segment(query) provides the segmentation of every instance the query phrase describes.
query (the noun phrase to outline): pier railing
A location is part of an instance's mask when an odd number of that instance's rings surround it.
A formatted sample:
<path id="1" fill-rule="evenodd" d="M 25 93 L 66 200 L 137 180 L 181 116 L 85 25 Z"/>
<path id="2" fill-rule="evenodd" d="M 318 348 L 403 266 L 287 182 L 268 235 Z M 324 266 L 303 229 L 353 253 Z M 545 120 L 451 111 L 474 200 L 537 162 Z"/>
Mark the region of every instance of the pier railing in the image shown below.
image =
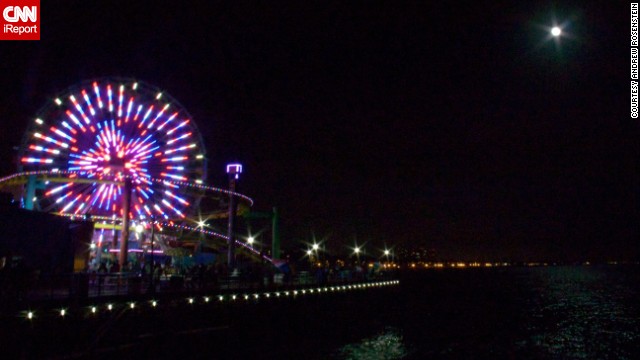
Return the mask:
<path id="1" fill-rule="evenodd" d="M 202 274 L 171 274 L 151 276 L 146 274 L 132 273 L 81 273 L 40 276 L 17 274 L 0 277 L 0 311 L 30 304 L 54 301 L 75 302 L 122 297 L 165 296 L 189 294 L 194 295 L 214 292 L 223 294 L 250 290 L 254 291 L 302 288 L 323 285 L 347 284 L 360 282 L 390 280 L 393 274 L 389 272 L 359 272 L 347 270 L 335 271 L 319 271 L 302 271 L 294 275 L 281 273 L 257 274 L 234 274 L 222 276 Z"/>

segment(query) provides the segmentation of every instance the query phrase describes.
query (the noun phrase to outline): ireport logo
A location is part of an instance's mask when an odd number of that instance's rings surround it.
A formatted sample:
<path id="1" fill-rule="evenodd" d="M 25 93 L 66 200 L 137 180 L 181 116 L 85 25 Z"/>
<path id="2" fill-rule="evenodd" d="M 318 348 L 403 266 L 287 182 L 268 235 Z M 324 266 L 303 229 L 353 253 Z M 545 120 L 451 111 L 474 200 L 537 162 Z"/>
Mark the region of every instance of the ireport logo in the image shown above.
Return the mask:
<path id="1" fill-rule="evenodd" d="M 2 16 L 0 19 L 0 40 L 40 40 L 40 0 L 0 0 L 0 9 L 2 12 Z"/>

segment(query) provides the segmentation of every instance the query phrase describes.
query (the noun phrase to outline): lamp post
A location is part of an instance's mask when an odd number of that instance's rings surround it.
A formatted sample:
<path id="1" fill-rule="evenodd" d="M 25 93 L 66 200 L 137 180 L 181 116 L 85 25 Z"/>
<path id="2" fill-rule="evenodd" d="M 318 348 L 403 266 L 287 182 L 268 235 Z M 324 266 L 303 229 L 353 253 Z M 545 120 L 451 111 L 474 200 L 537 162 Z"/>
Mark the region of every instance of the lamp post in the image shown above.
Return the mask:
<path id="1" fill-rule="evenodd" d="M 154 277 L 155 273 L 154 252 L 154 236 L 155 238 L 154 229 L 155 231 L 154 215 L 151 215 L 151 220 L 150 224 L 151 228 L 151 244 L 150 242 L 151 250 L 150 271 L 150 286 L 151 294 L 155 294 L 155 290 Z"/>
<path id="2" fill-rule="evenodd" d="M 235 221 L 237 210 L 237 204 L 233 194 L 236 190 L 236 183 L 239 178 L 239 176 L 242 172 L 242 165 L 237 163 L 226 165 L 226 171 L 229 178 L 229 199 L 228 222 L 228 267 L 231 272 L 235 267 Z"/>
<path id="3" fill-rule="evenodd" d="M 310 270 L 313 269 L 313 251 L 312 249 L 308 249 L 306 252 L 306 254 L 309 260 Z"/>
<path id="4" fill-rule="evenodd" d="M 360 247 L 356 246 L 355 245 L 354 252 L 354 253 L 356 256 L 358 264 L 359 264 L 360 260 L 359 256 L 361 251 Z"/>
<path id="5" fill-rule="evenodd" d="M 255 236 L 250 235 L 246 238 L 246 242 L 249 247 L 259 252 L 260 256 L 260 260 L 262 261 L 264 260 L 262 256 L 262 244 L 257 240 Z"/>
<path id="6" fill-rule="evenodd" d="M 276 207 L 273 207 L 272 216 L 271 215 L 272 225 L 272 255 L 271 253 L 273 259 L 280 259 L 280 243 L 279 220 L 279 215 Z"/>

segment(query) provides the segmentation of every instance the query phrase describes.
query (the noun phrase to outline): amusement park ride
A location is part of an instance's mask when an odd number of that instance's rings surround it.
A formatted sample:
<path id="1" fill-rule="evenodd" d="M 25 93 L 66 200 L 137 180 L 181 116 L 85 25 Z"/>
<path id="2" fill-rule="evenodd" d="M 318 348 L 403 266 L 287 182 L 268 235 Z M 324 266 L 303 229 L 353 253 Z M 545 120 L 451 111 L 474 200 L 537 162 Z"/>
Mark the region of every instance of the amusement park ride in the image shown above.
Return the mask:
<path id="1" fill-rule="evenodd" d="M 154 237 L 177 239 L 181 232 L 201 233 L 205 238 L 221 240 L 228 251 L 228 264 L 234 266 L 235 246 L 243 247 L 253 256 L 272 261 L 249 244 L 237 240 L 235 236 L 235 216 L 247 212 L 253 203 L 252 199 L 235 191 L 235 184 L 242 170 L 238 163 L 227 166 L 230 182 L 229 190 L 206 185 L 207 171 L 206 148 L 194 121 L 187 111 L 170 95 L 144 83 L 129 79 L 110 78 L 85 82 L 69 88 L 54 98 L 35 117 L 25 135 L 19 153 L 18 172 L 0 179 L 0 191 L 13 191 L 24 209 L 54 213 L 61 216 L 92 221 L 94 228 L 91 247 L 116 253 L 120 264 L 126 264 L 130 251 L 148 251 L 139 233 L 154 228 L 151 236 L 152 254 Z M 226 235 L 207 228 L 202 220 L 201 202 L 209 200 L 228 203 L 228 211 L 216 210 L 205 218 L 228 218 L 228 230 Z"/>

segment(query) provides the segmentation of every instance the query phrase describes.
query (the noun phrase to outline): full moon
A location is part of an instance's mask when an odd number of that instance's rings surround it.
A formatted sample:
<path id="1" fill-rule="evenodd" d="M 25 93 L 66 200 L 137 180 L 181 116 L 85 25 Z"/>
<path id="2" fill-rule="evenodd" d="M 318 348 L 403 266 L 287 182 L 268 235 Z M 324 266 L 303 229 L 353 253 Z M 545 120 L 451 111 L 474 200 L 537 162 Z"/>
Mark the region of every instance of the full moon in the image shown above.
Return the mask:
<path id="1" fill-rule="evenodd" d="M 551 29 L 551 33 L 554 37 L 558 37 L 561 33 L 562 32 L 560 28 L 556 26 Z"/>

